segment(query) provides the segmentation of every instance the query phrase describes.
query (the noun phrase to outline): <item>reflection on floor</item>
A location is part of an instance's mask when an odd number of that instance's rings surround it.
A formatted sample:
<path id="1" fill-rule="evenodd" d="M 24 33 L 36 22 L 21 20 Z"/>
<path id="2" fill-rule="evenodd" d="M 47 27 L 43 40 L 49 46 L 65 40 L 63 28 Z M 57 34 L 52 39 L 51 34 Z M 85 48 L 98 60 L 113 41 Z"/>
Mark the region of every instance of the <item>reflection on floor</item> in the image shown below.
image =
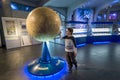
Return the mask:
<path id="1" fill-rule="evenodd" d="M 89 44 L 85 46 L 81 47 L 78 48 L 77 60 L 78 62 L 78 69 L 76 72 L 74 69 L 72 73 L 67 73 L 64 75 L 59 79 L 57 80 L 120 80 L 120 43 L 110 43 L 108 44 L 101 44 L 97 45 Z M 33 45 L 35 46 L 21 47 L 23 48 L 12 49 L 8 50 L 0 49 L 0 80 L 30 80 L 29 77 L 24 74 L 24 65 L 37 58 L 41 55 L 41 45 Z M 64 45 L 53 44 L 55 43 L 49 43 L 48 47 L 49 47 L 51 55 L 52 56 L 58 56 L 64 59 L 65 59 Z"/>

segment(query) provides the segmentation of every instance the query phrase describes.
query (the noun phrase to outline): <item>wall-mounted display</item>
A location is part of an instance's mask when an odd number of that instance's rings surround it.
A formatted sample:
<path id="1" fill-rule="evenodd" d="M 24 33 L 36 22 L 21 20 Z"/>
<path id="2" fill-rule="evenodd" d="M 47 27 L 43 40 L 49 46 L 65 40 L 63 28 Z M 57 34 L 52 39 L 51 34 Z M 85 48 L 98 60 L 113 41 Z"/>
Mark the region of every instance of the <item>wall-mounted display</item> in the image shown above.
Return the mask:
<path id="1" fill-rule="evenodd" d="M 18 39 L 18 35 L 17 22 L 16 18 L 14 18 L 10 19 L 12 18 L 2 17 L 3 28 L 6 41 L 7 40 L 13 40 Z"/>
<path id="2" fill-rule="evenodd" d="M 28 33 L 26 27 L 26 20 L 24 19 L 20 19 L 19 21 L 20 25 L 19 23 L 20 27 L 20 31 L 19 29 L 20 33 L 20 35 L 24 36 L 22 35 L 28 35 Z"/>
<path id="3" fill-rule="evenodd" d="M 24 23 L 22 26 L 21 24 L 21 28 L 24 30 L 26 30 L 26 25 Z"/>
<path id="4" fill-rule="evenodd" d="M 28 33 L 26 27 L 26 20 L 24 19 L 18 19 L 19 31 L 20 38 L 19 36 L 20 40 L 21 47 L 22 46 L 32 45 L 32 42 L 31 38 Z"/>
<path id="5" fill-rule="evenodd" d="M 33 44 L 31 42 L 30 36 L 21 36 L 21 46 L 25 46 Z"/>
<path id="6" fill-rule="evenodd" d="M 72 15 L 71 18 L 72 16 L 71 20 L 74 21 L 85 22 L 89 22 L 91 20 L 92 16 L 92 10 L 88 9 L 87 9 L 78 8 L 74 10 Z M 80 23 L 78 24 L 71 24 L 73 25 L 77 28 L 85 29 L 87 24 L 83 24 L 82 22 L 82 24 Z"/>
<path id="7" fill-rule="evenodd" d="M 4 17 L 2 17 L 2 21 L 4 34 L 6 45 L 6 47 L 7 49 L 19 47 L 26 46 L 34 44 L 39 44 L 40 42 L 39 43 L 33 40 L 29 35 L 26 29 L 26 19 L 18 18 Z"/>
<path id="8" fill-rule="evenodd" d="M 19 39 L 18 28 L 17 19 L 15 18 L 6 17 L 2 17 L 2 21 L 4 34 L 6 46 L 7 49 L 13 48 L 20 47 L 20 43 Z"/>
<path id="9" fill-rule="evenodd" d="M 7 35 L 16 35 L 17 33 L 16 34 L 16 29 L 15 22 L 13 21 L 5 21 L 6 25 L 6 29 Z"/>

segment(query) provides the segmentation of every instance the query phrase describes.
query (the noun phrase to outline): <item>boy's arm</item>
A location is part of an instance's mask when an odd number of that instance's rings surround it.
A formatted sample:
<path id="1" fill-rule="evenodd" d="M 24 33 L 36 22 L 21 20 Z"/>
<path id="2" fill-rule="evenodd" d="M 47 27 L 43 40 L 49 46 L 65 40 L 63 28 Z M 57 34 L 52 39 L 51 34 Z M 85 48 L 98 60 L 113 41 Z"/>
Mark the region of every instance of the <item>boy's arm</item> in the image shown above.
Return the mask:
<path id="1" fill-rule="evenodd" d="M 66 39 L 67 37 L 68 36 L 63 36 L 62 38 L 61 33 L 60 31 L 59 35 L 60 33 L 60 39 Z"/>
<path id="2" fill-rule="evenodd" d="M 63 38 L 62 36 L 62 39 L 66 39 L 67 37 L 68 36 L 64 36 Z"/>

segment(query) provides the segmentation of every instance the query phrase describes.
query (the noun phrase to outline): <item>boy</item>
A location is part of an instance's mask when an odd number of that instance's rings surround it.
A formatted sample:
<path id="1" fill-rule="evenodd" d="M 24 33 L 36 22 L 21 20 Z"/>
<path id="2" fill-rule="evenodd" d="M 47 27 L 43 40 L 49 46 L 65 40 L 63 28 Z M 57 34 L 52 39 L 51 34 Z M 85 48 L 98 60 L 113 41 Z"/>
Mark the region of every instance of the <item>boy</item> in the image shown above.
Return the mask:
<path id="1" fill-rule="evenodd" d="M 67 28 L 66 34 L 68 35 L 65 36 L 61 38 L 64 39 L 65 39 L 65 46 L 66 58 L 68 65 L 69 68 L 69 72 L 72 72 L 72 67 L 74 63 L 76 69 L 77 71 L 77 63 L 75 58 L 76 54 L 75 56 L 76 52 L 75 50 L 76 48 L 76 43 L 74 37 L 72 36 L 73 30 L 72 28 Z"/>

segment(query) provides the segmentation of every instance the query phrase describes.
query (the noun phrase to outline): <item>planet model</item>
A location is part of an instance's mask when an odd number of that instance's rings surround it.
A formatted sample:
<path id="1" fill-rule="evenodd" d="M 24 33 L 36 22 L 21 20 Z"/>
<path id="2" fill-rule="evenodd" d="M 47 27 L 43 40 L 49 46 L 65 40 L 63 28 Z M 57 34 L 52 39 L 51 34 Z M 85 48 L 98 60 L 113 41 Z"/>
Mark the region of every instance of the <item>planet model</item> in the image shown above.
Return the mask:
<path id="1" fill-rule="evenodd" d="M 26 21 L 26 26 L 28 27 L 26 27 L 29 34 L 37 40 L 40 41 L 44 42 L 43 43 L 41 55 L 42 56 L 28 64 L 27 68 L 26 69 L 30 75 L 30 79 L 32 77 L 34 78 L 30 80 L 50 80 L 61 75 L 61 73 L 64 73 L 66 70 L 66 64 L 64 60 L 57 57 L 58 58 L 52 57 L 51 57 L 47 46 L 47 42 L 45 41 L 48 41 L 53 40 L 54 36 L 55 38 L 56 36 L 60 31 L 61 20 L 60 19 L 58 14 L 53 10 L 49 8 L 45 7 L 38 7 L 28 14 Z M 59 73 L 60 75 L 58 75 Z M 40 78 L 37 78 L 38 77 Z"/>
<path id="2" fill-rule="evenodd" d="M 29 34 L 37 40 L 40 41 L 49 41 L 53 39 L 60 31 L 61 20 L 60 19 L 58 14 L 53 10 L 49 8 L 45 7 L 39 7 L 31 11 L 27 17 L 26 24 L 27 30 Z"/>

